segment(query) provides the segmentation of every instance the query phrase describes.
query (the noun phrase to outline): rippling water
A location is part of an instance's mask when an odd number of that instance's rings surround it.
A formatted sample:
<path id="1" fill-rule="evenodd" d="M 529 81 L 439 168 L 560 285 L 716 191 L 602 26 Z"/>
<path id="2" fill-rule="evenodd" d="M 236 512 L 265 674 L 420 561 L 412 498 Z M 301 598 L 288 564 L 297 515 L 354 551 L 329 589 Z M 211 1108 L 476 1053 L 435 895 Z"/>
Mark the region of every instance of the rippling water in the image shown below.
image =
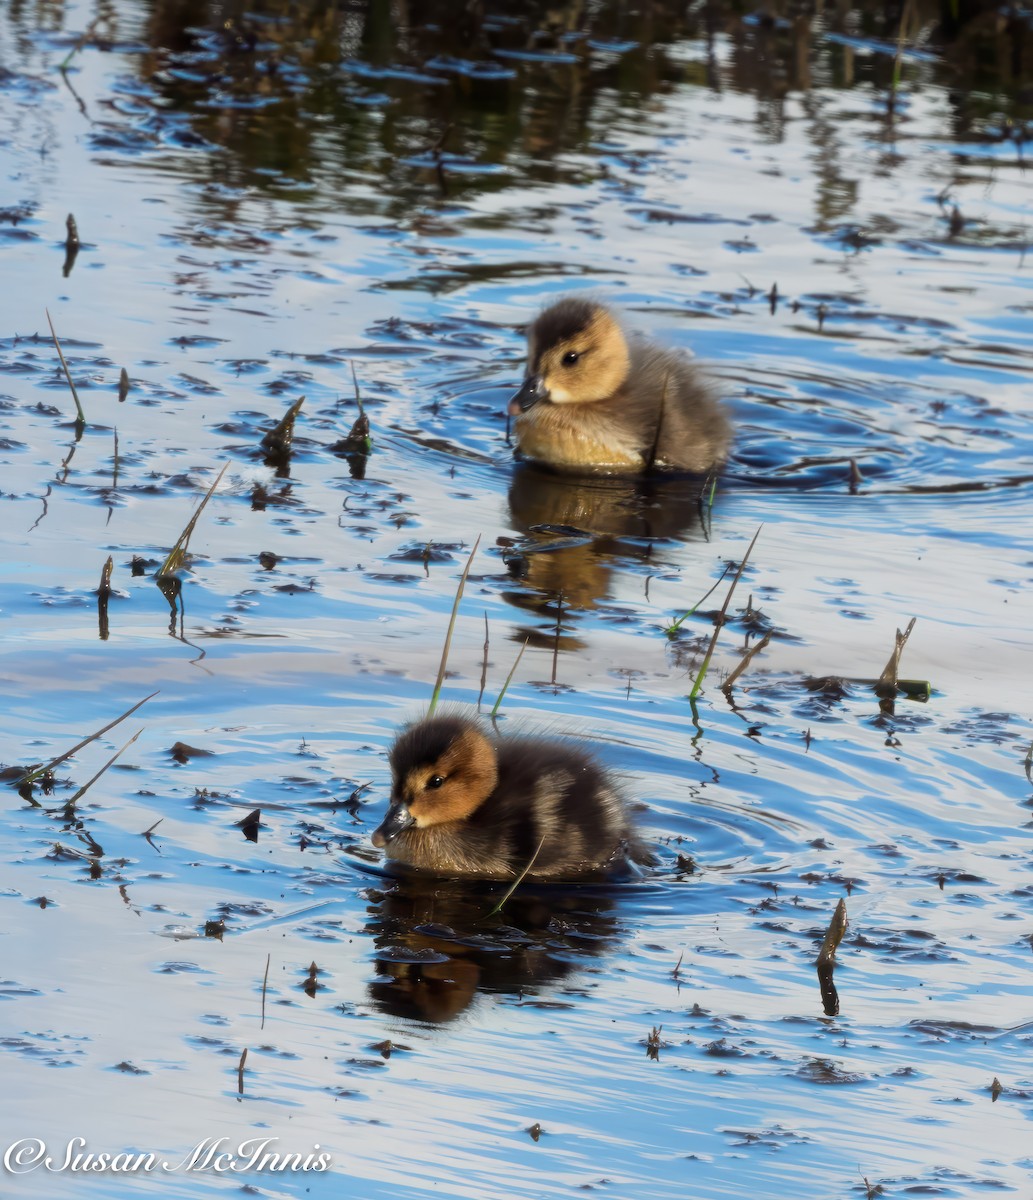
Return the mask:
<path id="1" fill-rule="evenodd" d="M 714 8 L 504 5 L 212 6 L 121 1 L 9 7 L 0 17 L 0 374 L 0 670 L 8 713 L 0 741 L 10 787 L 0 808 L 6 1146 L 42 1138 L 58 1165 L 72 1137 L 94 1152 L 153 1151 L 175 1171 L 32 1170 L 33 1144 L 8 1157 L 3 1187 L 19 1194 L 125 1196 L 160 1183 L 171 1197 L 251 1188 L 267 1196 L 665 1196 L 1025 1193 L 1029 1189 L 1030 807 L 1031 361 L 1026 76 L 985 26 L 945 42 L 919 12 L 893 87 L 899 32 L 875 8 L 786 21 Z M 392 731 L 427 704 L 461 567 L 481 535 L 450 657 L 447 700 L 491 707 L 525 638 L 529 646 L 502 706 L 502 724 L 588 738 L 632 794 L 660 865 L 622 887 L 523 891 L 492 915 L 499 893 L 438 882 L 402 887 L 383 872 L 368 838 L 384 809 Z M 702 358 L 725 392 L 739 438 L 711 510 L 676 482 L 565 481 L 513 466 L 503 413 L 523 370 L 522 327 L 544 302 L 586 288 L 624 307 L 630 322 Z M 741 556 L 762 525 L 700 699 L 687 700 L 728 583 L 671 630 Z M 227 473 L 195 525 L 179 598 L 165 599 L 153 578 L 224 462 Z M 284 1152 L 331 1154 L 329 1172 L 246 1170 L 245 1139 L 269 1137 Z M 814 962 L 839 900 L 850 921 L 837 956 L 838 1016 L 824 1012 Z M 928 699 L 878 700 L 871 685 L 912 616 L 901 677 L 930 685 Z M 21 769 L 56 758 L 158 688 L 142 709 L 58 766 L 52 790 L 15 790 Z M 289 461 L 269 460 L 261 436 L 303 395 Z M 184 1166 L 204 1139 L 226 1139 L 239 1171 Z M 339 448 L 357 415 L 356 386 L 373 426 L 372 454 Z M 81 430 L 46 324 L 49 310 L 88 420 Z M 726 699 L 719 683 L 763 633 L 772 639 Z M 114 588 L 102 626 L 95 592 L 109 554 Z M 139 736 L 73 805 L 71 799 L 139 729 Z M 65 254 L 69 210 L 82 246 Z M 257 842 L 239 827 L 258 808 Z"/>

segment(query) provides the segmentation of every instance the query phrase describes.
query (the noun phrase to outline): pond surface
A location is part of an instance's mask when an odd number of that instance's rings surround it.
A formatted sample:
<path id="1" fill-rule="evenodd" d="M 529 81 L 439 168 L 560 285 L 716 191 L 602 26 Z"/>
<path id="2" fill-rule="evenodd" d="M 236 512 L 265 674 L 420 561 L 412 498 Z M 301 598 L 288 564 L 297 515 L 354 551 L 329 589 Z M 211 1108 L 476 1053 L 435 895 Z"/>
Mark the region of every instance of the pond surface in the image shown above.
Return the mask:
<path id="1" fill-rule="evenodd" d="M 912 8 L 904 40 L 876 8 L 785 19 L 715 7 L 361 4 L 40 3 L 0 13 L 0 642 L 7 790 L 0 806 L 5 1194 L 118 1197 L 138 1194 L 397 1197 L 676 1197 L 1029 1194 L 1033 1090 L 1030 589 L 1033 584 L 1029 76 L 1012 74 L 1023 29 L 935 40 L 935 15 Z M 368 840 L 385 809 L 392 732 L 427 706 L 460 572 L 480 535 L 448 662 L 444 700 L 490 710 L 524 641 L 528 646 L 500 707 L 500 725 L 584 738 L 624 781 L 659 866 L 625 886 L 520 891 L 495 914 L 500 890 L 392 880 Z M 523 326 L 551 298 L 586 289 L 621 306 L 630 324 L 697 355 L 719 381 L 738 429 L 735 453 L 709 505 L 677 484 L 558 480 L 514 465 L 503 413 L 523 374 Z M 171 1171 L 35 1166 L 38 1140 L 59 1166 L 72 1152 L 155 1154 Z M 821 993 L 814 962 L 840 900 L 849 922 L 836 955 L 839 1014 Z M 760 527 L 698 700 L 689 699 L 732 574 Z M 168 598 L 153 579 L 225 464 Z M 53 787 L 16 788 L 24 769 L 56 759 L 151 694 L 146 704 L 54 768 Z M 880 700 L 871 687 L 912 617 L 897 698 Z M 269 457 L 261 439 L 301 396 L 290 456 Z M 341 447 L 358 414 L 357 387 L 373 430 L 368 456 Z M 249 1163 L 248 1138 L 300 1159 L 281 1171 Z M 49 311 L 87 420 L 81 428 L 46 322 Z M 765 632 L 772 638 L 726 695 L 720 683 Z M 101 614 L 96 591 L 110 555 L 112 595 Z M 81 246 L 65 247 L 72 212 Z"/>

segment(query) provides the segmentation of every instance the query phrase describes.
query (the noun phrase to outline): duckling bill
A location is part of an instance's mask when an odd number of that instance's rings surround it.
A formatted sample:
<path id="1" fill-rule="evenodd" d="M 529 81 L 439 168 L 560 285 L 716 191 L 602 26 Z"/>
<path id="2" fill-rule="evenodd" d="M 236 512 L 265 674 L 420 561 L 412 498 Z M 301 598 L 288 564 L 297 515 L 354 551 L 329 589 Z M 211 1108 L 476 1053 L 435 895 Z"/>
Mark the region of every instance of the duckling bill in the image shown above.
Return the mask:
<path id="1" fill-rule="evenodd" d="M 730 423 L 707 383 L 690 360 L 645 338 L 627 334 L 613 313 L 600 303 L 579 298 L 562 299 L 541 313 L 528 329 L 528 365 L 524 384 L 509 403 L 520 455 L 560 469 L 636 473 L 657 468 L 704 474 L 721 465 L 728 456 L 732 435 Z"/>
<path id="2" fill-rule="evenodd" d="M 390 751 L 392 786 L 390 807 L 371 840 L 393 861 L 439 873 L 499 879 L 518 877 L 530 865 L 529 878 L 570 880 L 613 873 L 629 861 L 646 862 L 651 858 L 636 836 L 624 801 L 603 767 L 579 746 L 536 737 L 489 737 L 477 721 L 461 716 L 432 716 L 404 728 Z"/>

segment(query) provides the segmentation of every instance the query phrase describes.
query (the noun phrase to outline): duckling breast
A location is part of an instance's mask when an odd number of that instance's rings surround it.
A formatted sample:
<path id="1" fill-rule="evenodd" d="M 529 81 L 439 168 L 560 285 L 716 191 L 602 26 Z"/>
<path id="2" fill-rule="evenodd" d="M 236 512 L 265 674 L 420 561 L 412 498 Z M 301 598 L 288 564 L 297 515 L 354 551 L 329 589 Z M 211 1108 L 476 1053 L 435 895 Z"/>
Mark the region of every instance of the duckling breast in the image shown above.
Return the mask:
<path id="1" fill-rule="evenodd" d="M 642 451 L 642 438 L 616 415 L 611 404 L 603 401 L 576 405 L 557 405 L 547 401 L 538 403 L 517 418 L 515 430 L 521 456 L 556 467 L 570 469 L 605 469 L 624 472 L 641 470 L 645 464 Z"/>

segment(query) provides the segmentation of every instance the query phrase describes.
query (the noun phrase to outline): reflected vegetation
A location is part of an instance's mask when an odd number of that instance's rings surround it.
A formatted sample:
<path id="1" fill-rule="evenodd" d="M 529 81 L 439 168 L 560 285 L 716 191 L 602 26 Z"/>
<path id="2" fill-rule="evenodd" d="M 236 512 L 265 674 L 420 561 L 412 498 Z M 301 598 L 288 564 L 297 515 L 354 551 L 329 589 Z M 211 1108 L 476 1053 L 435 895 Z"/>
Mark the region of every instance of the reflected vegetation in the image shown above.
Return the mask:
<path id="1" fill-rule="evenodd" d="M 235 200 L 224 188 L 287 188 L 303 206 L 319 208 L 346 189 L 349 209 L 433 236 L 449 236 L 448 226 L 431 214 L 467 196 L 541 184 L 598 182 L 606 167 L 597 160 L 609 133 L 620 130 L 624 116 L 686 84 L 755 97 L 754 119 L 761 139 L 776 144 L 784 136 L 789 97 L 803 94 L 803 115 L 821 160 L 816 229 L 832 231 L 851 218 L 857 196 L 855 164 L 831 114 L 806 98 L 811 87 L 849 90 L 868 84 L 880 99 L 871 113 L 872 134 L 883 143 L 881 169 L 892 170 L 906 126 L 908 84 L 928 73 L 936 44 L 952 63 L 953 136 L 1013 143 L 1020 152 L 1030 118 L 1030 32 L 1021 16 L 998 22 L 990 4 L 833 5 L 815 14 L 713 3 L 697 6 L 655 0 L 634 10 L 615 2 L 570 4 L 395 0 L 326 4 L 150 2 L 140 30 L 131 26 L 121 6 L 100 7 L 82 42 L 115 51 L 142 34 L 151 50 L 137 59 L 140 82 L 127 82 L 113 113 L 98 114 L 92 137 L 96 150 L 142 150 L 160 146 L 229 151 L 191 156 L 192 170 L 209 186 L 198 198 L 233 223 Z M 429 285 L 436 290 L 476 279 L 484 270 L 472 264 Z M 650 220 L 698 220 L 699 216 L 655 211 Z M 483 227 L 504 226 L 506 218 L 484 215 Z M 221 243 L 226 235 L 213 229 L 204 236 Z"/>

